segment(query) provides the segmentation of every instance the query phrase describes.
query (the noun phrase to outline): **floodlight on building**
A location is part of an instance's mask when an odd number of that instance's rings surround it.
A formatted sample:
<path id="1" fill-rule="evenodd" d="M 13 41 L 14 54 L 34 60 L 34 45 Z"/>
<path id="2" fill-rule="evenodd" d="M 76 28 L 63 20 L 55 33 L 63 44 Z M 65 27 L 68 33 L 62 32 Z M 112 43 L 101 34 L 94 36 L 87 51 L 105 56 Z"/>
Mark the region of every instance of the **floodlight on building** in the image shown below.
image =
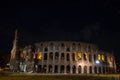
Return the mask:
<path id="1" fill-rule="evenodd" d="M 96 64 L 100 64 L 100 61 L 98 60 L 96 60 Z"/>

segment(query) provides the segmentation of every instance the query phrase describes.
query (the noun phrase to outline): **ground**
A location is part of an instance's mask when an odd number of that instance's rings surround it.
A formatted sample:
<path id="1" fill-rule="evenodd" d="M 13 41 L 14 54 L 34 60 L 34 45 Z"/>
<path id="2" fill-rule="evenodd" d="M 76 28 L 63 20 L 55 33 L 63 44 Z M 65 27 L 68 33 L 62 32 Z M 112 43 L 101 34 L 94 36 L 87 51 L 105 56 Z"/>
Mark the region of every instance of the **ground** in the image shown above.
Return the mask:
<path id="1" fill-rule="evenodd" d="M 42 75 L 38 74 L 32 74 L 28 73 L 30 74 L 26 73 L 28 74 L 22 73 L 7 73 L 1 72 L 0 75 L 0 80 L 8 80 L 6 79 L 13 80 L 120 80 L 120 74 L 113 74 L 105 75 L 101 74 L 97 75 L 61 75 L 57 74 L 57 75 L 54 74 L 50 75 L 52 74 L 45 75 L 47 74 L 40 74 Z M 115 78 L 117 79 L 114 79 Z"/>

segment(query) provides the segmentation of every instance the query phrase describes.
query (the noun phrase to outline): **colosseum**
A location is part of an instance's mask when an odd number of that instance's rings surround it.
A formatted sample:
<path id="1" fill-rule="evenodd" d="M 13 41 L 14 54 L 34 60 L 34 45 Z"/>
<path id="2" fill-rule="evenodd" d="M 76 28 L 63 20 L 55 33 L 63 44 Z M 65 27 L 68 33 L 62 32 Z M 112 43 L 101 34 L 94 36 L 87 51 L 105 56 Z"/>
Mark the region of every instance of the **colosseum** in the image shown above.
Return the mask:
<path id="1" fill-rule="evenodd" d="M 19 49 L 17 46 L 17 38 L 15 38 L 12 51 L 11 52 L 10 67 L 11 71 L 24 72 L 41 73 L 52 74 L 50 73 L 58 74 L 56 73 L 63 74 L 102 74 L 111 73 L 115 73 L 116 70 L 115 57 L 111 54 L 107 52 L 101 50 L 94 44 L 85 43 L 72 41 L 47 41 L 36 43 L 33 45 L 29 45 Z"/>

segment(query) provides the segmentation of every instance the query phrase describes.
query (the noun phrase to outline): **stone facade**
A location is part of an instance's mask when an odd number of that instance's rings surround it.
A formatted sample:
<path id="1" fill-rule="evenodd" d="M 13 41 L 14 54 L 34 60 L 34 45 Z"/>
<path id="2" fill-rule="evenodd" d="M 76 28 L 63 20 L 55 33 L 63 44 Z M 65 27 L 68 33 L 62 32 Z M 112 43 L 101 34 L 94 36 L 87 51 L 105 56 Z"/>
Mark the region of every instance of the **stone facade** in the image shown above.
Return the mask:
<path id="1" fill-rule="evenodd" d="M 22 49 L 20 50 L 18 59 L 19 59 L 18 67 L 19 67 L 18 71 L 21 72 L 27 72 L 44 73 L 50 73 L 73 74 L 96 74 L 115 73 L 116 69 L 115 59 L 113 55 L 107 52 L 99 50 L 99 49 L 95 44 L 91 44 L 79 42 L 69 41 L 45 41 L 47 42 L 42 42 L 34 44 L 35 45 L 30 45 L 26 46 Z"/>

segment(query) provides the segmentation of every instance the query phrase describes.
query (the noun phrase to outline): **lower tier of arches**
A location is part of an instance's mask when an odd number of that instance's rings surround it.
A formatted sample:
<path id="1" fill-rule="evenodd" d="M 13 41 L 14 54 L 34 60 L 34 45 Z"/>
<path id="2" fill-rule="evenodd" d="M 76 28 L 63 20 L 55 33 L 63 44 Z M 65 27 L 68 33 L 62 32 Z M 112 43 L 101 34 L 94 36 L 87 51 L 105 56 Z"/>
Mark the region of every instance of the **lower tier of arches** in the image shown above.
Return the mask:
<path id="1" fill-rule="evenodd" d="M 41 73 L 61 73 L 76 74 L 102 74 L 111 73 L 115 73 L 115 69 L 113 68 L 101 66 L 84 66 L 78 65 L 80 66 L 71 65 L 73 66 L 69 65 L 36 65 L 35 69 L 34 67 L 34 72 Z"/>

